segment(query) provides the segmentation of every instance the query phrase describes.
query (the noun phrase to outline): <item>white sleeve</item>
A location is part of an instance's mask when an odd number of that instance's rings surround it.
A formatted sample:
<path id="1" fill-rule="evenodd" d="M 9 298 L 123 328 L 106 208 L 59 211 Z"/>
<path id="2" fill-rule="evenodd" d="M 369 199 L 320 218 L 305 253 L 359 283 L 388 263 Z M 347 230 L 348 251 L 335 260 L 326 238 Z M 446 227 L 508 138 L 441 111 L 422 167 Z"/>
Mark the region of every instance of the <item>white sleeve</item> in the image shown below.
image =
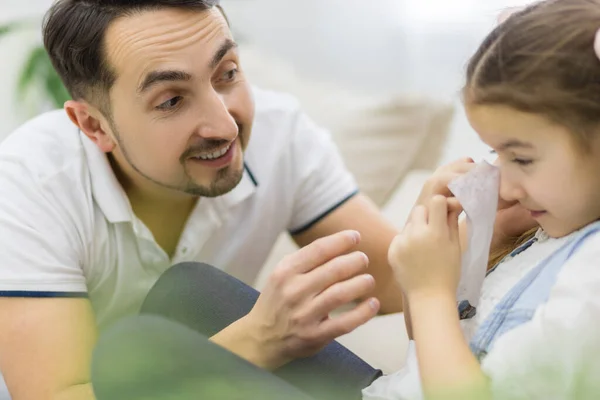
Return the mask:
<path id="1" fill-rule="evenodd" d="M 600 234 L 595 234 L 587 239 L 563 267 L 552 290 L 548 302 L 538 308 L 532 320 L 500 337 L 482 363 L 483 370 L 491 379 L 495 400 L 541 399 L 582 399 L 595 398 L 600 392 L 600 311 Z"/>
<path id="2" fill-rule="evenodd" d="M 11 161 L 9 157 L 3 157 L 0 161 L 0 246 L 0 297 L 84 297 L 87 290 L 82 268 L 82 238 L 75 226 L 79 214 L 78 205 L 69 200 L 73 185 L 59 185 L 51 179 L 37 177 L 18 162 Z"/>
<path id="3" fill-rule="evenodd" d="M 392 374 L 378 378 L 368 387 L 363 390 L 362 395 L 363 400 L 423 400 L 423 395 L 421 383 L 415 342 L 411 340 L 408 347 L 405 365 L 402 369 Z"/>
<path id="4" fill-rule="evenodd" d="M 358 193 L 357 185 L 352 175 L 346 168 L 339 152 L 328 131 L 319 127 L 307 116 L 303 113 L 298 113 L 294 124 L 291 153 L 295 185 L 293 217 L 289 229 L 290 233 L 295 234 L 304 232 L 343 204 Z"/>

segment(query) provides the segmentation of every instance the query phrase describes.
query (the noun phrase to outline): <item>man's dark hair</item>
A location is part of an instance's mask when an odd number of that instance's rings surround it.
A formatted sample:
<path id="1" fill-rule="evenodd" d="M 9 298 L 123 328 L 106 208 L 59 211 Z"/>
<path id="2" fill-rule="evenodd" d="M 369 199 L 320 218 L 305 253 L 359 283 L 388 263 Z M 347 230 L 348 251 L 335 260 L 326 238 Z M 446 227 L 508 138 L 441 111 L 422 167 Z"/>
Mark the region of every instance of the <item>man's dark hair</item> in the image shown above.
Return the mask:
<path id="1" fill-rule="evenodd" d="M 105 34 L 110 24 L 118 18 L 128 16 L 138 12 L 167 8 L 174 8 L 203 11 L 219 5 L 219 0 L 57 0 L 45 16 L 43 27 L 44 46 L 55 68 L 73 99 L 78 100 L 85 99 L 95 104 L 104 112 L 110 113 L 108 93 L 117 78 L 107 61 L 106 52 Z"/>

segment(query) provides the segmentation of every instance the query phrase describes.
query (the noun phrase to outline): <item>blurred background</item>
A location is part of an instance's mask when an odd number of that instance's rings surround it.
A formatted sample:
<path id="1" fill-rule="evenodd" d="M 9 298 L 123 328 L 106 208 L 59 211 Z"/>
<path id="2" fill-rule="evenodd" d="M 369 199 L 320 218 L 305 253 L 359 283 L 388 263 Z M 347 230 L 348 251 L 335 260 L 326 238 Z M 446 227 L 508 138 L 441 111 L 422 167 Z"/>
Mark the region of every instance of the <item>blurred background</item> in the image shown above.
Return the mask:
<path id="1" fill-rule="evenodd" d="M 497 15 L 503 8 L 530 3 L 525 0 L 301 0 L 222 0 L 238 40 L 256 47 L 279 62 L 289 64 L 302 79 L 335 84 L 356 93 L 381 95 L 422 94 L 455 100 L 462 83 L 463 71 L 466 62 L 486 33 L 494 26 Z M 0 139 L 33 114 L 39 112 L 40 88 L 30 88 L 35 94 L 27 101 L 16 97 L 17 85 L 25 64 L 34 46 L 40 43 L 39 20 L 53 0 L 0 0 L 0 24 L 22 20 L 31 21 L 31 27 L 2 37 L 0 41 L 0 87 L 3 94 L 0 98 Z M 482 150 L 474 135 L 466 125 L 461 111 L 457 109 L 450 137 L 439 163 L 467 154 L 479 155 Z M 52 107 L 52 104 L 43 104 L 42 108 Z"/>
<path id="2" fill-rule="evenodd" d="M 444 135 L 434 140 L 443 141 L 441 153 L 434 161 L 438 165 L 462 156 L 484 157 L 487 151 L 470 128 L 461 109 L 459 92 L 462 85 L 465 65 L 483 38 L 495 26 L 497 17 L 504 8 L 531 3 L 523 0 L 221 0 L 231 22 L 234 34 L 241 45 L 243 68 L 246 54 L 256 83 L 280 89 L 297 89 L 303 103 L 309 109 L 323 104 L 323 97 L 335 99 L 379 99 L 379 104 L 397 104 L 398 100 L 423 96 L 432 102 L 450 105 L 454 112 Z M 29 118 L 60 103 L 64 93 L 39 49 L 41 42 L 40 19 L 53 0 L 0 0 L 0 26 L 10 26 L 10 31 L 0 28 L 0 140 Z M 338 114 L 345 103 L 331 100 L 329 108 L 319 107 L 324 121 L 329 113 Z M 308 95 L 307 87 L 316 88 Z M 8 399 L 7 395 L 0 394 L 0 399 Z M 14 22 L 24 23 L 15 27 Z"/>

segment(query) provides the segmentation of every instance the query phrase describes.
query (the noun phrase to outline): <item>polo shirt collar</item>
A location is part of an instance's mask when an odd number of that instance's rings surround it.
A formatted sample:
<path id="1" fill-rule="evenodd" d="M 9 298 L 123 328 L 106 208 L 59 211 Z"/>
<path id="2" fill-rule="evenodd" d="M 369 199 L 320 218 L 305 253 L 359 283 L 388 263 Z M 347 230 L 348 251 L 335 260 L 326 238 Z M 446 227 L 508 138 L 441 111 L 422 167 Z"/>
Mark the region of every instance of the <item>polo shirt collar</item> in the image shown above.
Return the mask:
<path id="1" fill-rule="evenodd" d="M 258 187 L 258 183 L 256 180 L 254 175 L 246 163 L 244 163 L 244 172 L 241 180 L 235 188 L 231 191 L 217 198 L 221 201 L 228 207 L 233 207 L 241 203 L 255 193 Z"/>
<path id="2" fill-rule="evenodd" d="M 116 177 L 111 167 L 106 154 L 99 149 L 87 136 L 80 131 L 81 138 L 86 156 L 90 174 L 93 198 L 109 222 L 113 223 L 130 222 L 133 220 L 133 211 L 127 195 Z"/>

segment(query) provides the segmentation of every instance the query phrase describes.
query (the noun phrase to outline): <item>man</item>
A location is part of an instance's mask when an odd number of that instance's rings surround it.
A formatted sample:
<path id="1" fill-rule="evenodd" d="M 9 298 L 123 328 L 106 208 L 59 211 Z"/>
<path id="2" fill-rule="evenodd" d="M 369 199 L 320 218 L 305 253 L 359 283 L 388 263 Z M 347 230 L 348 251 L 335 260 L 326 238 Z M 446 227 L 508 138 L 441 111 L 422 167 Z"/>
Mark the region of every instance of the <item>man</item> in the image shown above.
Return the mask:
<path id="1" fill-rule="evenodd" d="M 118 319 L 138 312 L 152 287 L 172 265 L 188 262 L 207 262 L 247 282 L 257 274 L 279 233 L 287 229 L 303 249 L 281 262 L 252 311 L 214 334 L 210 340 L 261 367 L 274 370 L 296 358 L 313 355 L 337 337 L 352 330 L 381 312 L 401 311 L 401 296 L 387 262 L 387 249 L 396 232 L 358 191 L 327 133 L 313 124 L 290 97 L 249 88 L 238 58 L 236 46 L 217 0 L 94 1 L 58 0 L 49 12 L 44 26 L 44 43 L 55 67 L 74 99 L 65 104 L 65 110 L 42 115 L 17 130 L 0 146 L 0 326 L 0 367 L 14 400 L 52 398 L 93 399 L 89 367 L 96 334 Z M 330 311 L 359 299 L 361 304 L 337 318 L 327 318 Z"/>

